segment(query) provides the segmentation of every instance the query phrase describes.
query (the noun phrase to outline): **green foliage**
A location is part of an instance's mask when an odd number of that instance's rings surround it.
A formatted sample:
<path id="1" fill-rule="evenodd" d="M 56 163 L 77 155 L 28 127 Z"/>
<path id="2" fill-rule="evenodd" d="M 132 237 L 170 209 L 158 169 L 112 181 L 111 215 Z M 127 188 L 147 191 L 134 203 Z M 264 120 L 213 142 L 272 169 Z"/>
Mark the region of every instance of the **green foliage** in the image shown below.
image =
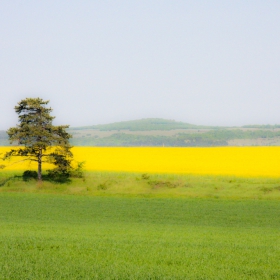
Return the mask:
<path id="1" fill-rule="evenodd" d="M 71 160 L 70 160 L 63 154 L 59 154 L 56 152 L 50 154 L 50 158 L 49 162 L 55 165 L 57 167 L 51 170 L 48 170 L 49 173 L 58 174 L 60 174 L 67 177 L 69 176 L 72 168 L 71 164 Z"/>
<path id="2" fill-rule="evenodd" d="M 108 185 L 107 187 L 106 182 L 105 182 L 103 183 L 102 183 L 97 186 L 97 190 L 107 190 L 108 189 Z"/>
<path id="3" fill-rule="evenodd" d="M 71 165 L 72 157 L 71 147 L 69 140 L 72 136 L 66 132 L 68 125 L 60 126 L 56 126 L 52 125 L 52 121 L 55 117 L 50 115 L 52 109 L 44 107 L 49 103 L 49 101 L 45 101 L 39 98 L 26 98 L 18 103 L 18 106 L 15 106 L 15 110 L 19 118 L 19 124 L 15 127 L 10 128 L 7 132 L 11 144 L 16 144 L 24 147 L 22 148 L 12 149 L 4 155 L 4 159 L 8 159 L 12 157 L 22 157 L 26 160 L 38 162 L 38 180 L 42 180 L 42 163 L 47 162 L 51 163 L 57 167 L 52 171 L 56 174 L 66 175 Z"/>
<path id="4" fill-rule="evenodd" d="M 150 175 L 146 173 L 142 174 L 141 176 L 143 180 L 147 180 L 150 179 Z"/>
<path id="5" fill-rule="evenodd" d="M 44 193 L 69 194 L 95 196 L 105 195 L 110 196 L 153 197 L 181 197 L 227 199 L 261 199 L 280 200 L 280 183 L 279 178 L 246 178 L 230 176 L 212 176 L 161 174 L 153 174 L 106 172 L 85 172 L 82 177 L 78 178 L 72 175 L 65 177 L 58 175 L 49 176 L 48 174 L 43 174 L 44 181 L 39 188 L 37 182 L 33 180 L 23 182 L 22 173 L 8 172 L 1 171 L 0 176 L 0 192 L 13 192 Z M 10 185 L 6 185 L 9 181 Z"/>
<path id="6" fill-rule="evenodd" d="M 84 178 L 84 169 L 85 161 L 83 162 L 77 162 L 77 164 L 76 168 L 72 168 L 71 173 L 70 171 L 70 176 L 73 178 Z"/>
<path id="7" fill-rule="evenodd" d="M 31 179 L 37 179 L 38 177 L 38 173 L 36 171 L 30 170 L 26 170 L 25 172 L 24 170 L 22 177 L 24 181 L 29 181 Z"/>
<path id="8" fill-rule="evenodd" d="M 71 143 L 78 146 L 158 146 L 181 147 L 187 147 L 220 146 L 228 146 L 228 141 L 238 139 L 256 139 L 260 138 L 265 139 L 270 139 L 280 137 L 280 131 L 262 130 L 247 130 L 249 131 L 238 129 L 212 129 L 206 132 L 186 133 L 180 133 L 171 136 L 149 135 L 127 134 L 123 132 L 121 133 L 115 133 L 107 137 L 99 138 L 92 137 L 82 138 L 72 138 Z"/>
<path id="9" fill-rule="evenodd" d="M 207 141 L 226 141 L 236 139 L 248 139 L 267 138 L 280 137 L 280 131 L 262 130 L 249 130 L 245 131 L 240 129 L 223 129 L 219 130 L 211 130 L 204 133 L 199 133 L 189 134 L 183 133 L 179 134 L 178 138 L 183 140 L 186 141 L 192 142 Z"/>
<path id="10" fill-rule="evenodd" d="M 99 197 L 21 194 L 0 194 L 0 221 L 1 225 L 0 238 L 0 279 L 139 279 L 207 279 L 211 280 L 222 279 L 279 279 L 279 239 L 280 209 L 278 201 L 272 201 L 193 199 L 158 199 L 107 197 Z"/>
<path id="11" fill-rule="evenodd" d="M 75 128 L 76 130 L 83 129 L 98 129 L 102 131 L 120 130 L 139 131 L 163 130 L 184 129 L 188 129 L 209 128 L 213 128 L 215 127 L 206 126 L 202 126 L 194 125 L 182 122 L 178 122 L 174 120 L 169 120 L 157 118 L 147 118 L 149 119 L 145 119 L 129 121 L 118 122 L 110 124 L 98 125 L 83 127 Z"/>
<path id="12" fill-rule="evenodd" d="M 274 124 L 276 125 L 246 125 L 241 127 L 246 128 L 250 128 L 265 129 L 273 129 L 280 128 L 280 125 Z"/>
<path id="13" fill-rule="evenodd" d="M 84 172 L 83 168 L 84 166 L 84 162 L 79 162 L 77 163 L 77 167 L 73 167 L 69 162 L 70 161 L 66 160 L 62 157 L 55 156 L 57 157 L 55 158 L 59 161 L 56 165 L 57 167 L 51 170 L 47 170 L 47 174 L 46 179 L 53 181 L 60 182 L 70 182 L 70 178 L 84 178 Z"/>
<path id="14" fill-rule="evenodd" d="M 148 184 L 152 186 L 152 188 L 156 189 L 161 188 L 175 188 L 180 186 L 180 183 L 173 183 L 169 181 L 157 180 L 153 181 L 148 181 Z"/>
<path id="15" fill-rule="evenodd" d="M 182 137 L 174 136 L 164 136 L 142 135 L 137 135 L 122 133 L 117 133 L 110 136 L 102 138 L 75 138 L 70 142 L 77 146 L 165 146 L 176 147 L 199 146 L 224 146 L 228 143 L 224 141 L 218 141 L 209 140 L 199 141 L 188 143 L 187 140 Z"/>
<path id="16" fill-rule="evenodd" d="M 65 183 L 70 181 L 69 178 L 69 173 L 64 173 L 59 171 L 59 169 L 54 169 L 52 170 L 48 170 L 47 172 L 47 176 L 43 176 L 44 180 L 47 180 L 52 182 L 61 183 Z"/>
<path id="17" fill-rule="evenodd" d="M 5 191 L 6 186 L 8 189 L 10 186 L 15 184 L 20 181 L 22 183 L 20 183 L 23 188 L 20 189 L 24 189 L 22 181 L 23 179 L 22 175 L 18 173 L 12 172 L 7 172 L 4 171 L 0 172 L 0 191 Z"/>
<path id="18" fill-rule="evenodd" d="M 100 125 L 84 127 L 72 128 L 71 132 L 75 137 L 70 140 L 71 144 L 78 146 L 171 146 L 185 147 L 192 146 L 227 146 L 229 140 L 244 139 L 275 139 L 278 144 L 280 136 L 279 125 L 248 125 L 241 128 L 231 127 L 217 127 L 194 125 L 181 122 L 177 122 L 173 120 L 157 119 L 144 119 L 139 120 Z M 91 135 L 88 131 L 93 129 L 99 132 L 112 131 L 119 131 L 111 135 L 99 138 L 98 135 Z M 0 130 L 0 144 L 7 145 L 7 138 Z M 164 136 L 158 135 L 158 131 L 170 131 L 170 136 Z M 187 132 L 174 134 L 171 130 L 183 129 Z M 147 135 L 142 134 L 140 135 L 135 131 L 146 131 Z M 263 143 L 261 145 L 267 145 Z"/>

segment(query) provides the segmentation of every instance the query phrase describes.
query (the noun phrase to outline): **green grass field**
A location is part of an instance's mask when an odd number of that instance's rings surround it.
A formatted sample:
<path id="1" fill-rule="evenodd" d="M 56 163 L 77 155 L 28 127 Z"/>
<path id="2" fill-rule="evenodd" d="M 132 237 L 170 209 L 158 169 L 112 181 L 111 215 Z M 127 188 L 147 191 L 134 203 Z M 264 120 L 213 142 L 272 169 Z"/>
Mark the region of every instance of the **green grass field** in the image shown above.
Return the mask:
<path id="1" fill-rule="evenodd" d="M 255 178 L 246 178 L 230 176 L 183 175 L 161 174 L 124 173 L 112 172 L 86 172 L 84 179 L 72 179 L 72 181 L 62 184 L 45 181 L 39 187 L 35 180 L 31 180 L 26 182 L 21 179 L 22 172 L 2 172 L 0 174 L 0 192 L 50 193 L 57 194 L 72 194 L 92 196 L 109 196 L 166 197 L 204 198 L 227 199 L 265 199 L 280 200 L 280 178 L 267 178 L 263 177 Z"/>
<path id="2" fill-rule="evenodd" d="M 87 173 L 85 180 L 77 179 L 70 183 L 56 184 L 46 182 L 38 186 L 35 181 L 24 182 L 14 174 L 2 172 L 0 178 L 0 265 L 0 279 L 280 279 L 279 261 L 280 257 L 280 208 L 278 196 L 279 179 L 266 179 L 218 178 L 187 176 L 129 174 L 119 173 Z M 237 183 L 228 196 L 217 190 L 216 196 L 208 196 L 215 184 L 225 188 Z M 198 198 L 190 197 L 182 191 L 191 188 L 187 183 L 192 184 L 193 191 Z M 251 188 L 244 197 L 240 196 L 237 190 Z M 131 183 L 136 187 L 136 191 L 130 188 Z M 266 192 L 262 188 L 272 189 Z M 158 181 L 170 183 L 159 184 Z"/>
<path id="3" fill-rule="evenodd" d="M 1 223 L 0 240 L 0 279 L 7 279 L 279 279 L 280 237 L 280 207 L 278 201 L 244 201 L 191 199 L 98 197 L 34 194 L 13 194 L 1 193 L 0 198 L 0 219 Z"/>

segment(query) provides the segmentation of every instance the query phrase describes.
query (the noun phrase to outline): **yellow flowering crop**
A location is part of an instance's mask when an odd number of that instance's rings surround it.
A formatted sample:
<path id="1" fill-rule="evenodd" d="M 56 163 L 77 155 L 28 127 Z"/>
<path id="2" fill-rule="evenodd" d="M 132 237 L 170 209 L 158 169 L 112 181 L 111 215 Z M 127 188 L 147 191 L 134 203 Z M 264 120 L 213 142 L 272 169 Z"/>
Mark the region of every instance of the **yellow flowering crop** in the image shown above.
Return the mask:
<path id="1" fill-rule="evenodd" d="M 12 159 L 4 161 L 2 160 L 1 159 L 5 153 L 11 150 L 12 149 L 16 149 L 20 147 L 1 147 L 0 145 L 0 165 L 4 165 L 6 166 L 4 170 L 37 170 L 37 166 L 36 162 L 34 162 L 24 161 L 25 158 L 21 157 L 13 157 Z M 43 163 L 43 168 L 44 170 L 53 168 L 54 167 L 50 164 Z M 1 168 L 0 171 L 1 173 Z"/>
<path id="2" fill-rule="evenodd" d="M 85 161 L 85 169 L 91 171 L 113 171 L 136 172 L 195 174 L 225 175 L 248 176 L 259 176 L 280 177 L 280 147 L 208 147 L 190 148 L 146 147 L 74 147 L 73 150 L 75 160 L 80 161 Z M 27 166 L 27 163 L 20 163 L 5 167 L 8 170 L 36 169 L 36 165 Z M 0 154 L 9 149 L 5 147 L 0 147 Z M 43 165 L 43 169 L 48 169 L 50 166 Z M 0 162 L 0 164 L 6 164 L 6 162 Z"/>

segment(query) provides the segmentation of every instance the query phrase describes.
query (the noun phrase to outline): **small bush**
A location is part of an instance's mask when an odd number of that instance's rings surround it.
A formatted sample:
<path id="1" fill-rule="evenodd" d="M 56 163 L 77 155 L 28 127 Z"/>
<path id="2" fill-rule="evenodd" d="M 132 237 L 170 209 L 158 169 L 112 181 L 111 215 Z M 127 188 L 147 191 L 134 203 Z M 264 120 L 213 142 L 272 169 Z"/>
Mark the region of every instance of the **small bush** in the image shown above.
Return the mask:
<path id="1" fill-rule="evenodd" d="M 104 182 L 103 184 L 99 184 L 97 187 L 98 190 L 106 190 L 108 188 L 106 184 Z"/>
<path id="2" fill-rule="evenodd" d="M 173 183 L 169 181 L 149 181 L 148 184 L 152 186 L 152 188 L 156 189 L 161 188 L 175 188 L 179 186 L 179 183 Z"/>
<path id="3" fill-rule="evenodd" d="M 24 181 L 28 181 L 32 179 L 35 179 L 35 181 L 38 177 L 38 173 L 35 171 L 30 170 L 26 170 L 26 172 L 25 170 L 22 176 Z"/>
<path id="4" fill-rule="evenodd" d="M 260 190 L 265 193 L 268 193 L 272 191 L 273 189 L 270 187 L 261 187 Z"/>
<path id="5" fill-rule="evenodd" d="M 84 178 L 84 166 L 85 162 L 78 162 L 77 165 L 77 167 L 72 170 L 71 169 L 70 176 L 72 178 Z"/>
<path id="6" fill-rule="evenodd" d="M 142 175 L 142 179 L 147 180 L 151 177 L 146 173 L 145 173 L 143 174 Z"/>
<path id="7" fill-rule="evenodd" d="M 57 169 L 52 169 L 54 170 L 48 170 L 47 179 L 52 181 L 61 183 L 68 182 L 69 180 L 69 176 L 70 176 L 69 172 L 63 172 Z"/>

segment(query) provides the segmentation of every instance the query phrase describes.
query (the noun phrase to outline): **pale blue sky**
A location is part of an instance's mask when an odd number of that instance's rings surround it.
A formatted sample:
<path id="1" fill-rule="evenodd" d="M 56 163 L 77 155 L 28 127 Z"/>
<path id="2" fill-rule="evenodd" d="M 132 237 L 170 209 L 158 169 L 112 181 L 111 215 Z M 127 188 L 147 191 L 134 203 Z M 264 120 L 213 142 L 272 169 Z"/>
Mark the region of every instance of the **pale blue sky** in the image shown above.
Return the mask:
<path id="1" fill-rule="evenodd" d="M 39 97 L 50 100 L 57 123 L 78 126 L 152 117 L 160 117 L 197 124 L 212 125 L 280 124 L 280 1 L 238 1 L 167 1 L 163 0 L 157 1 L 100 1 L 89 0 L 75 1 L 1 0 L 0 5 L 0 129 L 6 129 L 16 124 L 17 116 L 13 109 L 17 102 L 26 97 Z"/>

